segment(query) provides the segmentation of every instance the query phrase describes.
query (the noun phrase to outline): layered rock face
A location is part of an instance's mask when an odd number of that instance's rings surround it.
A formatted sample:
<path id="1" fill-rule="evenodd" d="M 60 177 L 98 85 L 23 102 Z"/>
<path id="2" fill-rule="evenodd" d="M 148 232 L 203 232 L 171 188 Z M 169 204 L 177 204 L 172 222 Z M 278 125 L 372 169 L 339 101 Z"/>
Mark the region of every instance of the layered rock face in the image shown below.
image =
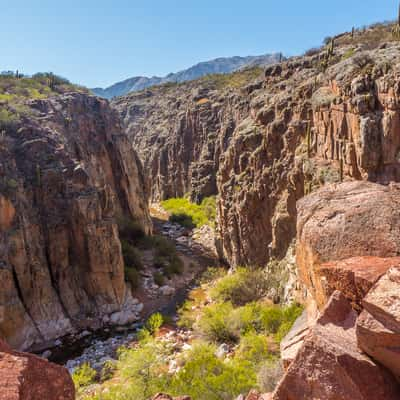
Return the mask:
<path id="1" fill-rule="evenodd" d="M 39 357 L 30 354 L 13 351 L 4 342 L 0 341 L 0 400 L 61 400 L 75 400 L 75 389 L 71 378 L 68 372 L 64 367 L 51 363 Z"/>
<path id="2" fill-rule="evenodd" d="M 321 64 L 326 48 L 311 56 L 298 57 L 266 68 L 265 74 L 229 88 L 216 84 L 209 79 L 168 87 L 156 88 L 114 100 L 113 104 L 119 111 L 149 175 L 152 199 L 157 200 L 189 193 L 196 202 L 211 194 L 218 194 L 218 209 L 217 234 L 220 253 L 231 265 L 248 264 L 265 265 L 269 260 L 283 258 L 296 234 L 296 200 L 326 183 L 349 179 L 364 180 L 386 183 L 400 178 L 400 165 L 398 159 L 400 140 L 397 133 L 400 128 L 399 101 L 400 46 L 396 43 L 387 43 L 368 51 L 366 44 L 343 34 L 336 42 L 333 54 L 326 69 Z"/>
<path id="3" fill-rule="evenodd" d="M 218 91 L 200 82 L 193 82 L 180 86 L 153 88 L 137 94 L 132 94 L 113 101 L 113 105 L 119 110 L 125 128 L 139 154 L 150 182 L 151 200 L 156 201 L 172 197 L 181 197 L 190 192 L 193 201 L 200 201 L 204 197 L 217 194 L 216 173 L 219 168 L 219 158 L 226 149 L 233 131 L 238 123 L 248 112 L 248 104 L 233 90 Z"/>
<path id="4" fill-rule="evenodd" d="M 295 201 L 308 192 L 325 183 L 340 180 L 341 170 L 344 178 L 373 180 L 386 183 L 390 179 L 398 180 L 400 164 L 397 159 L 398 145 L 398 96 L 399 46 L 395 44 L 375 51 L 356 51 L 353 56 L 344 60 L 346 49 L 339 47 L 332 65 L 322 74 L 315 56 L 305 57 L 267 68 L 265 80 L 262 88 L 251 93 L 249 117 L 235 130 L 229 146 L 222 158 L 218 175 L 219 203 L 219 228 L 224 256 L 233 264 L 251 263 L 264 264 L 272 257 L 281 259 L 295 233 L 296 216 Z"/>
<path id="5" fill-rule="evenodd" d="M 44 344 L 53 339 L 86 327 L 95 327 L 107 322 L 109 315 L 119 311 L 132 300 L 125 284 L 123 262 L 116 221 L 117 216 L 133 218 L 139 221 L 145 231 L 150 232 L 151 226 L 147 208 L 146 188 L 140 162 L 122 131 L 116 114 L 110 110 L 107 102 L 88 95 L 73 93 L 45 100 L 32 101 L 30 105 L 31 115 L 23 120 L 18 127 L 6 131 L 1 137 L 0 156 L 0 278 L 2 285 L 0 296 L 0 336 L 5 337 L 12 347 L 26 349 L 36 344 Z"/>

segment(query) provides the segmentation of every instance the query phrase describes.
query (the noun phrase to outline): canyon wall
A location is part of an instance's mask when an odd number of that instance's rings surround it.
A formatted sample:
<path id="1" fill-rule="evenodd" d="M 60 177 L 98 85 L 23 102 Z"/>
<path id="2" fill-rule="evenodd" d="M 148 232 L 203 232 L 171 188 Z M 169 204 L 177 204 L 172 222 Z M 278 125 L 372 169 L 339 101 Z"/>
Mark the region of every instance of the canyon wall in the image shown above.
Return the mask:
<path id="1" fill-rule="evenodd" d="M 189 192 L 193 201 L 201 201 L 203 197 L 217 194 L 216 172 L 219 168 L 220 155 L 226 150 L 231 136 L 237 124 L 248 112 L 248 104 L 234 91 L 219 92 L 195 81 L 186 84 L 152 88 L 140 93 L 136 93 L 114 100 L 112 104 L 119 110 L 123 125 L 137 150 L 150 182 L 151 200 L 157 201 L 172 197 L 182 197 Z"/>
<path id="2" fill-rule="evenodd" d="M 135 218 L 147 233 L 152 229 L 147 207 L 147 192 L 141 164 L 121 128 L 118 117 L 109 107 L 107 102 L 84 94 L 70 93 L 44 100 L 34 100 L 29 103 L 30 111 L 17 125 L 1 132 L 0 144 L 0 277 L 3 286 L 0 295 L 0 334 L 13 348 L 26 349 L 51 343 L 55 338 L 89 327 L 98 327 L 109 322 L 110 315 L 116 323 L 118 313 L 132 302 L 131 294 L 124 281 L 124 269 L 116 217 Z"/>
<path id="3" fill-rule="evenodd" d="M 249 264 L 264 265 L 273 259 L 283 259 L 296 235 L 296 201 L 308 193 L 327 183 L 356 179 L 384 183 L 399 180 L 400 166 L 398 158 L 400 143 L 398 132 L 400 128 L 399 99 L 400 46 L 395 42 L 382 44 L 372 49 L 364 43 L 359 43 L 348 34 L 338 39 L 328 63 L 324 65 L 327 49 L 323 48 L 309 55 L 295 58 L 266 68 L 264 75 L 248 74 L 239 86 L 234 76 L 222 78 L 223 83 L 209 78 L 187 84 L 159 87 L 115 100 L 113 104 L 120 112 L 124 126 L 135 145 L 148 173 L 153 201 L 190 193 L 193 201 L 199 201 L 205 196 L 218 194 L 217 242 L 221 257 L 232 265 Z"/>

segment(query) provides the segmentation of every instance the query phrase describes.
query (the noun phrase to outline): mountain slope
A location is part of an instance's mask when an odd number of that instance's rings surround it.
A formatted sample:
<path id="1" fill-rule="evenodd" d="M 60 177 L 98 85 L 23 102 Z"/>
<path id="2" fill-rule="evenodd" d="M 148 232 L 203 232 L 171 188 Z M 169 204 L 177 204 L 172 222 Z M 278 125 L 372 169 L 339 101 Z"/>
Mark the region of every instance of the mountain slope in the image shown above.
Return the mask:
<path id="1" fill-rule="evenodd" d="M 180 71 L 176 73 L 171 73 L 164 77 L 133 77 L 114 84 L 107 88 L 95 88 L 91 89 L 93 93 L 101 97 L 108 98 L 125 95 L 131 92 L 139 91 L 149 87 L 170 82 L 176 82 L 178 83 L 193 80 L 209 74 L 220 74 L 233 72 L 248 66 L 264 66 L 279 61 L 281 56 L 279 53 L 254 56 L 241 57 L 237 56 L 225 58 L 221 58 L 199 63 L 185 70 Z"/>

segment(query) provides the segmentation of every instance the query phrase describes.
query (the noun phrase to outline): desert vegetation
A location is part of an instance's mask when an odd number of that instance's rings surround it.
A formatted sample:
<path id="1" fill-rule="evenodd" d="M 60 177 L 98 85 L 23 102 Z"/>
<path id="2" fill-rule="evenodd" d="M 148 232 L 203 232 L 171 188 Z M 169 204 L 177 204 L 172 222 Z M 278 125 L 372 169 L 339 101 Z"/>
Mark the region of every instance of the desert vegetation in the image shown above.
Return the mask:
<path id="1" fill-rule="evenodd" d="M 38 73 L 31 76 L 25 76 L 17 71 L 7 71 L 0 74 L 0 128 L 8 128 L 13 126 L 20 120 L 22 116 L 30 114 L 30 109 L 26 104 L 27 100 L 39 99 L 43 99 L 52 95 L 64 93 L 68 91 L 77 91 L 88 92 L 85 88 L 72 84 L 66 79 L 52 73 Z"/>
<path id="2" fill-rule="evenodd" d="M 102 374 L 95 379 L 92 369 L 85 365 L 78 369 L 74 375 L 74 381 L 82 399 L 93 400 L 115 400 L 119 399 L 142 400 L 148 399 L 156 393 L 164 391 L 176 396 L 185 394 L 191 396 L 193 400 L 220 400 L 231 399 L 254 388 L 266 391 L 274 387 L 281 376 L 282 370 L 279 359 L 279 342 L 288 331 L 303 309 L 297 304 L 283 306 L 275 305 L 263 297 L 267 279 L 260 270 L 240 268 L 231 274 L 221 268 L 214 268 L 207 271 L 201 280 L 202 284 L 191 292 L 188 299 L 178 310 L 178 324 L 190 334 L 191 340 L 181 347 L 165 338 L 160 332 L 164 319 L 159 313 L 152 315 L 138 334 L 138 341 L 130 347 L 120 349 L 118 360 L 111 368 L 107 365 L 108 377 L 100 386 L 93 385 L 94 381 L 101 379 Z M 252 288 L 246 288 L 250 282 Z"/>
<path id="3" fill-rule="evenodd" d="M 168 239 L 160 235 L 149 236 L 144 233 L 139 223 L 131 218 L 124 218 L 122 217 L 118 219 L 119 234 L 121 242 L 121 247 L 125 268 L 125 280 L 131 284 L 132 288 L 137 288 L 140 284 L 140 272 L 143 268 L 142 256 L 142 252 L 147 250 L 152 252 L 154 266 L 159 269 L 154 275 L 155 282 L 161 287 L 164 282 L 165 277 L 168 278 L 175 274 L 180 274 L 183 270 L 183 264 L 176 251 L 175 245 Z"/>
<path id="4" fill-rule="evenodd" d="M 206 224 L 213 226 L 216 214 L 216 201 L 215 196 L 204 198 L 200 204 L 193 203 L 187 198 L 172 198 L 161 202 L 162 207 L 171 214 L 170 217 L 170 221 L 178 223 L 183 226 L 189 228 L 200 227 Z"/>

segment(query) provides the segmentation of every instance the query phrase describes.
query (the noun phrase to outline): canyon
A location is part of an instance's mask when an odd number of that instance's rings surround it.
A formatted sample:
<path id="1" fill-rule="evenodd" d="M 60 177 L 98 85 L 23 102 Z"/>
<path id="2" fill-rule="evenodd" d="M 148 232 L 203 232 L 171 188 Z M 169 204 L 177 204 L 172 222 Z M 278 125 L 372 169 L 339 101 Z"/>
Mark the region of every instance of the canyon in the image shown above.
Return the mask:
<path id="1" fill-rule="evenodd" d="M 262 267 L 268 274 L 272 301 L 284 303 L 294 300 L 304 305 L 304 312 L 280 345 L 285 372 L 272 393 L 249 392 L 247 399 L 301 400 L 318 399 L 336 400 L 399 399 L 400 347 L 400 233 L 399 229 L 400 177 L 400 44 L 391 38 L 391 26 L 381 25 L 333 37 L 329 45 L 263 68 L 253 67 L 225 75 L 207 76 L 194 81 L 156 86 L 107 101 L 86 93 L 69 92 L 27 102 L 30 111 L 18 123 L 3 130 L 0 136 L 0 274 L 3 287 L 0 293 L 0 337 L 16 350 L 41 351 L 65 335 L 129 324 L 141 319 L 136 290 L 125 278 L 120 219 L 135 221 L 145 235 L 151 236 L 153 229 L 149 205 L 173 197 L 188 197 L 194 204 L 216 195 L 215 246 L 220 261 L 234 270 L 237 266 Z M 14 382 L 25 369 L 45 368 L 49 383 L 56 377 L 53 399 L 73 399 L 73 387 L 65 370 L 35 356 L 16 352 L 0 341 L 0 372 L 15 368 Z M 40 386 L 31 398 L 10 386 L 10 395 L 0 393 L 0 400 L 44 398 Z M 155 398 L 172 398 L 159 393 Z"/>
<path id="2" fill-rule="evenodd" d="M 2 259 L 0 272 L 3 285 L 0 300 L 0 334 L 11 346 L 23 350 L 47 343 L 69 333 L 106 324 L 114 314 L 126 309 L 133 314 L 134 304 L 130 290 L 124 282 L 124 265 L 115 217 L 126 215 L 136 218 L 146 232 L 151 232 L 151 223 L 148 212 L 146 186 L 141 165 L 121 129 L 118 119 L 105 101 L 83 94 L 72 93 L 50 99 L 33 101 L 29 104 L 33 114 L 2 136 L 1 150 L 1 223 L 0 238 Z"/>

